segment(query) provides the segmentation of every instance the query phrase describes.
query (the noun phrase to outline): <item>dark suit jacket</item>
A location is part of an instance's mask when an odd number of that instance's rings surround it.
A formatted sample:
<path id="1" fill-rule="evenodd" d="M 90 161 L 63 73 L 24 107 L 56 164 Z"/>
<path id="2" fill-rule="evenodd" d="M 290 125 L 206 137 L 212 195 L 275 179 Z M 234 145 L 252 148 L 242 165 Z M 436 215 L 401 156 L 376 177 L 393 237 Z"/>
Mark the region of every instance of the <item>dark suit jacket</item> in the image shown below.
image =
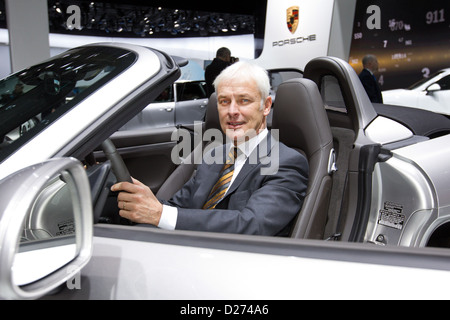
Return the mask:
<path id="1" fill-rule="evenodd" d="M 359 77 L 368 95 L 370 100 L 375 103 L 383 103 L 383 101 L 380 87 L 378 83 L 372 74 L 367 69 L 363 69 L 363 70 L 359 75 Z"/>
<path id="2" fill-rule="evenodd" d="M 205 72 L 205 79 L 207 87 L 207 92 L 208 98 L 213 92 L 214 94 L 215 90 L 213 84 L 216 78 L 223 70 L 227 68 L 230 64 L 220 59 L 216 58 L 215 58 L 210 65 L 206 67 Z"/>
<path id="3" fill-rule="evenodd" d="M 287 235 L 292 221 L 300 211 L 306 193 L 309 167 L 306 158 L 300 153 L 280 143 L 272 148 L 261 148 L 270 152 L 260 152 L 260 146 L 265 143 L 270 146 L 270 133 L 267 139 L 260 143 L 246 162 L 223 199 L 213 210 L 201 210 L 206 201 L 211 189 L 219 177 L 223 164 L 215 164 L 209 165 L 204 162 L 199 166 L 196 175 L 178 192 L 166 204 L 178 207 L 178 218 L 175 229 L 245 234 L 274 235 Z M 261 168 L 278 168 L 278 172 L 268 175 L 261 175 Z M 216 148 L 208 156 L 213 156 L 220 149 Z M 227 153 L 221 150 L 222 154 Z"/>

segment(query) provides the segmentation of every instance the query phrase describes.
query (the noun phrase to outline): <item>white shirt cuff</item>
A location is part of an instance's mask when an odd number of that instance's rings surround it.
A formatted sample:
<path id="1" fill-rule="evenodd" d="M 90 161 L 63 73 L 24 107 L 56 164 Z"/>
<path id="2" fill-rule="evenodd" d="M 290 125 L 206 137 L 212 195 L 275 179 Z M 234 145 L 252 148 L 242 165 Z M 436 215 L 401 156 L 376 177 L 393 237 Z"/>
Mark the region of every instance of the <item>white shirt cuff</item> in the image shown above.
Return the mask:
<path id="1" fill-rule="evenodd" d="M 165 230 L 175 230 L 178 214 L 178 209 L 175 207 L 170 206 L 166 205 L 163 205 L 163 208 L 162 213 L 158 227 Z"/>

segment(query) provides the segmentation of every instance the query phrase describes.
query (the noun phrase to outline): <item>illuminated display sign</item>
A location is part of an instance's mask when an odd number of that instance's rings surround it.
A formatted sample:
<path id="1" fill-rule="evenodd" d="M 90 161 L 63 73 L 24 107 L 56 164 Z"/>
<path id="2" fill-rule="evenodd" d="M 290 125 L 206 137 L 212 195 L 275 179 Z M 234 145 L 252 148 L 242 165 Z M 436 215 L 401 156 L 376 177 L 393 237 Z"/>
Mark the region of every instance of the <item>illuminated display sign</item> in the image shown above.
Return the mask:
<path id="1" fill-rule="evenodd" d="M 349 62 L 358 73 L 362 70 L 362 58 L 367 54 L 374 54 L 378 58 L 380 69 L 377 75 L 382 90 L 386 90 L 398 88 L 405 88 L 441 69 L 450 67 L 450 1 L 446 0 L 421 1 L 397 0 L 358 0 L 356 6 L 351 48 Z"/>

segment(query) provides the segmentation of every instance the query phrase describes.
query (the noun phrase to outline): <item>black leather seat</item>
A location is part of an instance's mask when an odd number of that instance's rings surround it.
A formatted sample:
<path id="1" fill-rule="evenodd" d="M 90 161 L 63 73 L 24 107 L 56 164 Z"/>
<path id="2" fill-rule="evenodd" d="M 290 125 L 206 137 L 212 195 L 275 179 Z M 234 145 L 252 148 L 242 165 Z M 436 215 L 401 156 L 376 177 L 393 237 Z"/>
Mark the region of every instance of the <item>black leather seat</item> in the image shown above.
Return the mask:
<path id="1" fill-rule="evenodd" d="M 276 97 L 276 102 L 273 113 L 272 130 L 278 129 L 281 142 L 305 154 L 308 160 L 310 168 L 307 194 L 300 212 L 293 226 L 291 237 L 298 238 L 323 239 L 327 217 L 332 184 L 332 174 L 335 169 L 335 164 L 332 133 L 322 99 L 316 84 L 308 79 L 294 79 L 285 82 L 279 86 Z"/>

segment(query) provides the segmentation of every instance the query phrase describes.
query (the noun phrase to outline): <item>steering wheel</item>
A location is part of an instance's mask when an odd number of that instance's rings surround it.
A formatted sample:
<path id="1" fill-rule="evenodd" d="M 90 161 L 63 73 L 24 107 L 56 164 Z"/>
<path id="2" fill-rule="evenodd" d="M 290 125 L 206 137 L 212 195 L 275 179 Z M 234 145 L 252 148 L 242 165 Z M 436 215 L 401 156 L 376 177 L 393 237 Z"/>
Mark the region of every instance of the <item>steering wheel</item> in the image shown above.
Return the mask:
<path id="1" fill-rule="evenodd" d="M 133 183 L 131 176 L 122 158 L 116 149 L 112 141 L 108 137 L 102 144 L 102 148 L 107 158 L 111 163 L 111 169 L 116 177 L 118 182 L 128 182 Z M 129 225 L 138 225 L 147 227 L 156 228 L 156 227 L 149 225 L 140 224 L 136 224 L 124 218 L 120 218 L 120 224 Z"/>
<path id="2" fill-rule="evenodd" d="M 107 158 L 111 163 L 111 168 L 113 172 L 116 177 L 118 182 L 128 182 L 132 183 L 131 175 L 130 174 L 122 158 L 116 149 L 112 141 L 108 137 L 102 144 L 102 148 Z"/>

